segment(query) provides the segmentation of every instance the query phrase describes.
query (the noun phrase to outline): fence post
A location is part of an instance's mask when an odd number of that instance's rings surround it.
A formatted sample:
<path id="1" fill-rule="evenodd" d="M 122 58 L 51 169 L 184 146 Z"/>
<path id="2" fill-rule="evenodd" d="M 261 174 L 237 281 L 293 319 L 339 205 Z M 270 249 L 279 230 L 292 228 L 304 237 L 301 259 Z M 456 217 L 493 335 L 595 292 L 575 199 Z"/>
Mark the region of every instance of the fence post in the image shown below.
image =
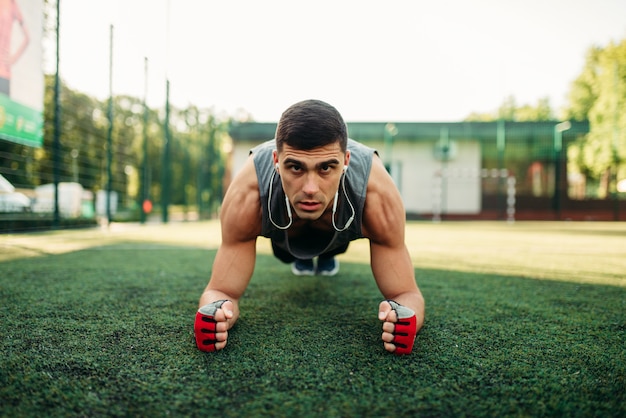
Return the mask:
<path id="1" fill-rule="evenodd" d="M 113 116 L 113 91 L 112 87 L 113 73 L 113 25 L 110 25 L 110 43 L 109 76 L 109 91 L 108 114 L 109 124 L 107 138 L 107 176 L 106 199 L 106 208 L 107 224 L 110 225 L 112 220 L 111 207 L 112 181 L 112 145 L 113 123 L 114 123 Z"/>
<path id="2" fill-rule="evenodd" d="M 59 196 L 60 160 L 60 80 L 59 73 L 60 51 L 60 0 L 57 0 L 56 9 L 56 67 L 54 91 L 54 118 L 53 141 L 53 173 L 54 197 L 53 228 L 57 229 L 60 225 Z"/>
<path id="3" fill-rule="evenodd" d="M 170 158 L 171 136 L 169 124 L 170 114 L 170 108 L 169 97 L 170 85 L 169 80 L 166 80 L 166 99 L 164 129 L 165 136 L 163 156 L 162 173 L 161 201 L 162 205 L 162 222 L 167 223 L 169 218 L 168 210 L 170 194 L 169 186 L 170 180 L 170 164 L 169 162 Z"/>

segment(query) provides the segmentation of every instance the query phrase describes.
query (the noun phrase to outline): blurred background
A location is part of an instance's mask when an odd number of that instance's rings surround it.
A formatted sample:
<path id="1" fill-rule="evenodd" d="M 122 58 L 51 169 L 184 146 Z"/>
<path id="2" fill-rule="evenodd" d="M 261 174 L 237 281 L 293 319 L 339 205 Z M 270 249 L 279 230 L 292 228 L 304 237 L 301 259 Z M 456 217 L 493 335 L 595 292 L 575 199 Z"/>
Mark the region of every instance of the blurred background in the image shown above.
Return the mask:
<path id="1" fill-rule="evenodd" d="M 301 99 L 316 98 L 332 103 L 343 115 L 352 137 L 378 149 L 403 196 L 409 219 L 533 219 L 626 220 L 626 20 L 626 3 L 619 0 L 531 1 L 353 1 L 304 3 L 284 1 L 207 1 L 1 0 L 0 17 L 0 230 L 8 231 L 89 225 L 114 221 L 163 222 L 215 218 L 226 186 L 243 162 L 249 148 L 272 137 L 282 110 Z"/>

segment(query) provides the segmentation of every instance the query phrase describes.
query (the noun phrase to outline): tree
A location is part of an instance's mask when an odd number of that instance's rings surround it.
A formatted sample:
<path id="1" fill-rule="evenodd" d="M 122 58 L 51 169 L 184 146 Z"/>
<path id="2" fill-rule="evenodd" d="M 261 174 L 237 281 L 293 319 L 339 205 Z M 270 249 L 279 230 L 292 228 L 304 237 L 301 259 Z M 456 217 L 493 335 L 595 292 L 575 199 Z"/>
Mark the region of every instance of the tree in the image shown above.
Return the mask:
<path id="1" fill-rule="evenodd" d="M 195 196 L 197 206 L 209 215 L 215 212 L 222 198 L 225 163 L 223 144 L 227 136 L 230 119 L 218 120 L 211 109 L 200 109 L 194 106 L 183 109 L 172 108 L 170 117 L 173 142 L 171 161 L 172 204 L 192 205 Z M 59 178 L 61 182 L 79 182 L 85 189 L 95 192 L 107 188 L 107 138 L 109 123 L 107 114 L 108 100 L 101 101 L 70 88 L 61 80 L 60 106 L 61 112 L 60 153 L 60 167 Z M 130 96 L 115 96 L 113 102 L 112 167 L 112 188 L 119 194 L 123 207 L 133 207 L 139 197 L 139 183 L 142 164 L 144 160 L 144 107 L 141 100 Z M 44 139 L 42 148 L 35 148 L 0 140 L 0 172 L 18 188 L 31 189 L 39 185 L 53 182 L 53 157 L 54 77 L 47 74 L 44 101 Z M 163 110 L 148 108 L 146 133 L 148 138 L 148 148 L 147 152 L 148 170 L 147 176 L 149 196 L 154 201 L 161 201 L 161 156 L 163 152 Z"/>
<path id="2" fill-rule="evenodd" d="M 623 108 L 626 103 L 626 39 L 618 43 L 611 43 L 604 48 L 596 47 L 589 48 L 585 65 L 581 74 L 572 84 L 569 96 L 569 105 L 566 111 L 567 116 L 575 120 L 589 119 L 590 132 L 584 139 L 576 143 L 569 152 L 572 168 L 586 176 L 591 183 L 597 184 L 596 197 L 606 197 L 615 192 L 618 179 L 626 178 L 626 166 L 622 163 L 626 154 L 626 113 Z"/>
<path id="3" fill-rule="evenodd" d="M 589 120 L 589 113 L 593 105 L 599 94 L 597 90 L 598 86 L 598 82 L 599 58 L 602 51 L 599 47 L 594 46 L 588 50 L 584 67 L 581 74 L 572 82 L 568 96 L 569 98 L 569 105 L 565 110 L 565 118 L 570 120 L 581 121 Z"/>
<path id="4" fill-rule="evenodd" d="M 546 98 L 540 98 L 535 106 L 528 105 L 524 105 L 516 109 L 515 118 L 516 121 L 547 121 L 555 119 L 554 113 L 551 107 L 550 103 L 549 98 L 545 97 Z"/>
<path id="5" fill-rule="evenodd" d="M 225 159 L 222 145 L 227 135 L 230 118 L 217 119 L 212 109 L 200 109 L 192 105 L 184 109 L 170 108 L 170 127 L 173 144 L 171 151 L 171 203 L 187 205 L 196 195 L 199 208 L 206 204 L 207 211 L 214 211 L 222 200 Z M 164 109 L 146 109 L 140 99 L 122 95 L 113 97 L 112 166 L 112 188 L 119 194 L 122 205 L 131 206 L 140 198 L 139 185 L 144 158 L 147 162 L 147 189 L 150 200 L 161 201 L 162 162 L 164 131 L 163 127 Z M 107 173 L 108 99 L 102 101 L 70 88 L 64 80 L 60 80 L 60 153 L 59 181 L 64 182 L 78 181 L 85 189 L 95 192 L 107 188 Z M 18 188 L 31 189 L 39 185 L 53 182 L 53 174 L 54 98 L 55 76 L 46 74 L 44 98 L 44 142 L 40 149 L 0 140 L 0 173 Z M 56 32 L 54 3 L 45 0 L 44 32 L 48 42 Z M 148 138 L 147 156 L 144 156 L 144 136 Z"/>
<path id="6" fill-rule="evenodd" d="M 504 100 L 496 112 L 492 113 L 472 113 L 464 120 L 469 121 L 494 121 L 499 119 L 507 121 L 527 122 L 528 121 L 543 121 L 554 120 L 554 113 L 550 105 L 549 98 L 545 97 L 538 100 L 536 105 L 525 104 L 519 107 L 514 96 L 507 96 Z"/>

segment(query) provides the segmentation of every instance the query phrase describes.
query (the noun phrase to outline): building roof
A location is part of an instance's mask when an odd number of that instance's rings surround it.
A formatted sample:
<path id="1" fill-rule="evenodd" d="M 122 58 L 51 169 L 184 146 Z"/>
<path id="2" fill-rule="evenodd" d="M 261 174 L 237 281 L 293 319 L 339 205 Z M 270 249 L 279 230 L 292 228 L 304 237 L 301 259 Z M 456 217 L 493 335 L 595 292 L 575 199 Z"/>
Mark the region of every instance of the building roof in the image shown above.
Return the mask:
<path id="1" fill-rule="evenodd" d="M 395 132 L 393 136 L 393 141 L 430 141 L 439 139 L 443 135 L 447 135 L 448 139 L 461 140 L 479 140 L 483 142 L 492 142 L 497 140 L 498 130 L 504 128 L 505 137 L 507 141 L 515 141 L 538 140 L 551 141 L 554 136 L 555 127 L 560 121 L 524 122 L 512 122 L 506 121 L 498 128 L 499 122 L 398 122 L 394 123 L 380 122 L 347 122 L 350 137 L 361 142 L 378 141 L 384 140 L 389 134 L 386 127 L 393 125 Z M 236 142 L 258 142 L 274 138 L 277 123 L 246 122 L 244 123 L 234 123 L 231 127 L 229 132 L 232 139 Z M 563 141 L 572 140 L 589 132 L 589 122 L 571 122 L 571 128 L 562 133 Z"/>

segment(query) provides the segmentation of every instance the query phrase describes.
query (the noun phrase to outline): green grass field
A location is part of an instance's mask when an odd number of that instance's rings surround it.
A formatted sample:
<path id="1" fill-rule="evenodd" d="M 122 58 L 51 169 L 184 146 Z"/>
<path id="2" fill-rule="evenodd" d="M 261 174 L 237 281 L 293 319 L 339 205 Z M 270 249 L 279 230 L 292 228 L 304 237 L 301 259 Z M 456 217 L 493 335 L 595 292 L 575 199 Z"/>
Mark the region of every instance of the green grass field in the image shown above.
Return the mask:
<path id="1" fill-rule="evenodd" d="M 259 240 L 257 269 L 241 305 L 242 315 L 224 352 L 206 353 L 196 350 L 192 328 L 198 297 L 205 286 L 219 240 L 218 222 L 159 225 L 113 225 L 112 229 L 0 235 L 0 345 L 0 415 L 4 417 L 55 416 L 233 416 L 337 417 L 462 416 L 569 416 L 625 417 L 626 409 L 626 223 L 479 222 L 409 223 L 406 239 L 414 261 L 417 279 L 427 301 L 426 322 L 411 356 L 399 357 L 385 353 L 379 340 L 378 304 L 381 299 L 370 272 L 367 241 L 356 241 L 341 259 L 342 269 L 336 278 L 293 277 L 288 268 L 271 257 L 267 240 Z"/>

